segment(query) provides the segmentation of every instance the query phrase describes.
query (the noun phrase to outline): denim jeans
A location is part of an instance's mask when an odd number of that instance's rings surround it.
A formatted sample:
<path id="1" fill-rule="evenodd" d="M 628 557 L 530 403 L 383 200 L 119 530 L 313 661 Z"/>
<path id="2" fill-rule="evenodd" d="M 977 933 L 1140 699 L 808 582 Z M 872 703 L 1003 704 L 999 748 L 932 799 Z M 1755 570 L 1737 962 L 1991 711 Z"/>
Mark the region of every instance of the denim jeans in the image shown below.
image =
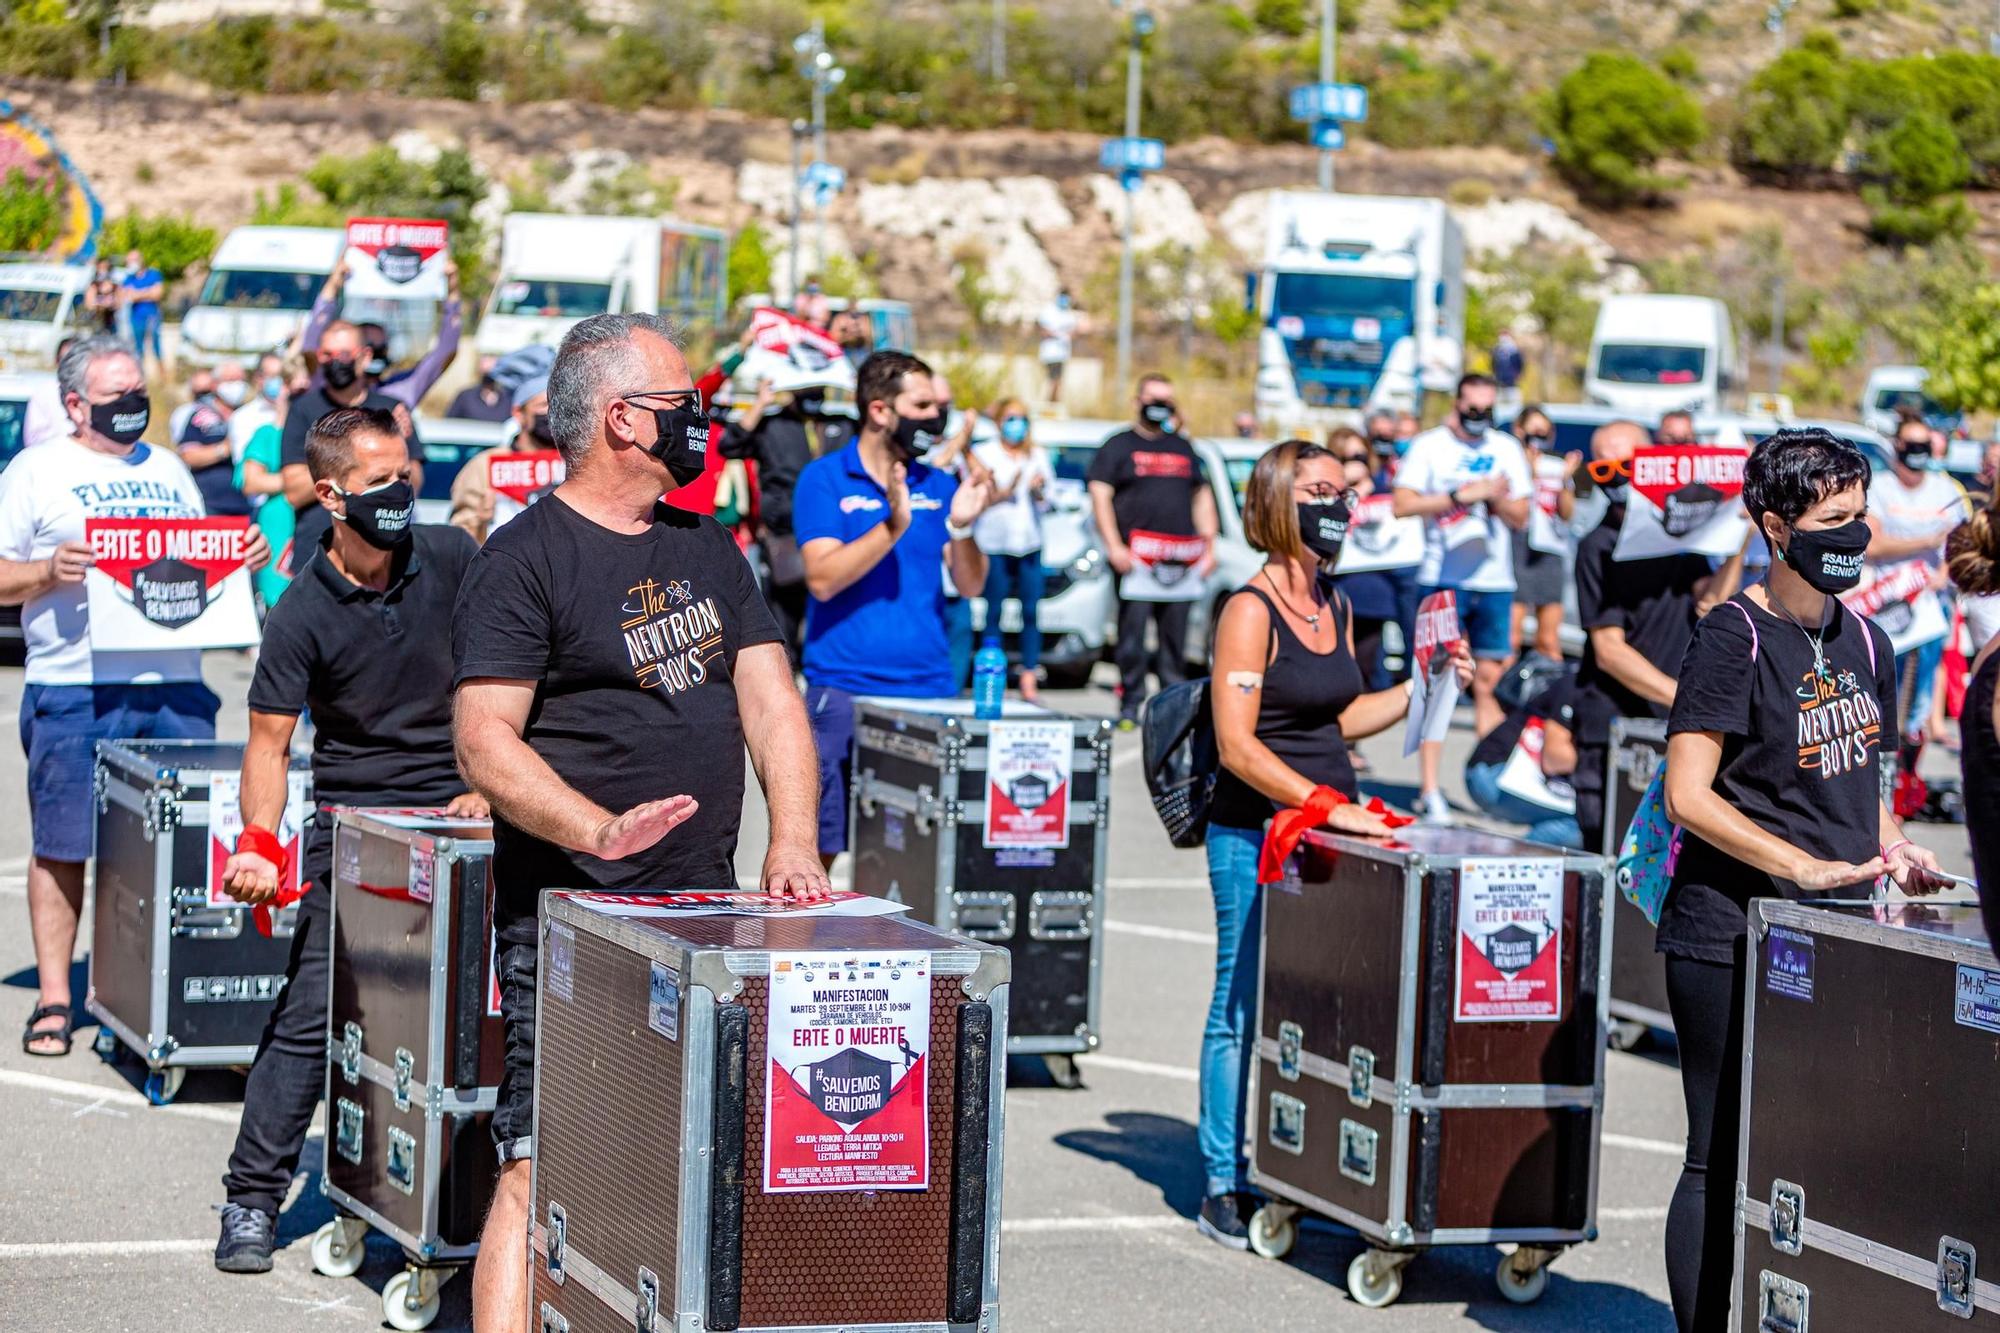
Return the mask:
<path id="1" fill-rule="evenodd" d="M 970 601 L 962 597 L 946 598 L 946 622 L 954 695 L 963 694 L 968 686 L 975 648 Z"/>
<path id="2" fill-rule="evenodd" d="M 1214 989 L 1201 1044 L 1198 1140 L 1209 1195 L 1248 1189 L 1243 1145 L 1247 1089 L 1247 1063 L 1254 1049 L 1257 985 L 1261 945 L 1262 894 L 1256 878 L 1264 831 L 1210 825 L 1205 846 L 1216 917 L 1217 950 Z"/>
<path id="3" fill-rule="evenodd" d="M 1038 620 L 1038 604 L 1046 587 L 1040 552 L 1032 552 L 1025 555 L 990 555 L 988 573 L 983 595 L 986 603 L 987 628 L 998 625 L 1002 603 L 1007 596 L 1017 597 L 1021 608 L 1020 664 L 1023 671 L 1032 671 L 1039 665 L 1042 641 Z"/>
<path id="4" fill-rule="evenodd" d="M 1499 819 L 1528 825 L 1526 840 L 1552 846 L 1582 848 L 1584 844 L 1579 822 L 1574 814 L 1563 814 L 1538 805 L 1501 789 L 1499 783 L 1505 763 L 1469 765 L 1466 774 L 1467 787 L 1476 804 L 1485 812 Z"/>
<path id="5" fill-rule="evenodd" d="M 1902 733 L 1905 738 L 1920 739 L 1926 736 L 1929 717 L 1934 699 L 1934 687 L 1946 640 L 1937 639 L 1906 652 L 1895 659 L 1899 683 L 1909 681 L 1910 701 L 1902 723 Z M 1913 670 L 1915 674 L 1913 679 L 1907 674 Z"/>

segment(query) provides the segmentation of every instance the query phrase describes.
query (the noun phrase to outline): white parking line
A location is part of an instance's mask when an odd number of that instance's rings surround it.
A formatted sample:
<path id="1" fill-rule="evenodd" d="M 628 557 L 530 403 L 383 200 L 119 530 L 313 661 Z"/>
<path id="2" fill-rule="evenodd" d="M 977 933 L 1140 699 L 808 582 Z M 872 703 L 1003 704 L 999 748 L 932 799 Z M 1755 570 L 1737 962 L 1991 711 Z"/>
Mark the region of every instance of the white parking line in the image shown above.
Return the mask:
<path id="1" fill-rule="evenodd" d="M 216 1242 L 212 1239 L 166 1239 L 157 1240 L 49 1242 L 0 1244 L 0 1261 L 79 1258 L 121 1258 L 141 1255 L 213 1252 Z"/>
<path id="2" fill-rule="evenodd" d="M 96 1084 L 56 1078 L 24 1071 L 0 1069 L 0 1086 L 8 1086 L 46 1093 L 57 1097 L 80 1098 L 89 1104 L 88 1109 L 101 1109 L 107 1106 L 136 1106 L 145 1108 L 145 1115 L 176 1116 L 235 1127 L 240 1123 L 240 1107 L 193 1104 L 173 1104 L 152 1108 L 143 1095 L 126 1087 L 107 1087 Z M 316 1125 L 309 1133 L 309 1137 L 318 1137 L 323 1132 Z"/>
<path id="3" fill-rule="evenodd" d="M 1210 887 L 1210 881 L 1204 877 L 1114 877 L 1106 879 L 1106 889 L 1126 891 L 1207 891 Z"/>
<path id="4" fill-rule="evenodd" d="M 1213 933 L 1157 926 L 1107 919 L 1103 924 L 1105 931 L 1173 942 L 1213 946 L 1216 942 L 1216 937 Z"/>
<path id="5" fill-rule="evenodd" d="M 1192 1068 L 1175 1066 L 1096 1053 L 1091 1053 L 1077 1057 L 1085 1063 L 1085 1069 L 1100 1068 L 1115 1071 L 1148 1075 L 1183 1082 L 1199 1082 L 1199 1072 Z"/>
<path id="6" fill-rule="evenodd" d="M 1665 1219 L 1669 1211 L 1666 1206 L 1638 1206 L 1640 1207 L 1600 1208 L 1597 1215 L 1600 1221 L 1648 1221 Z"/>
<path id="7" fill-rule="evenodd" d="M 1602 1134 L 1601 1141 L 1604 1146 L 1657 1155 L 1679 1158 L 1685 1156 L 1685 1144 L 1676 1143 L 1607 1132 Z"/>
<path id="8" fill-rule="evenodd" d="M 1001 1226 L 1002 1234 L 1051 1234 L 1097 1232 L 1193 1229 L 1187 1219 L 1166 1215 L 1117 1215 L 1094 1217 L 1058 1217 L 1003 1219 Z"/>

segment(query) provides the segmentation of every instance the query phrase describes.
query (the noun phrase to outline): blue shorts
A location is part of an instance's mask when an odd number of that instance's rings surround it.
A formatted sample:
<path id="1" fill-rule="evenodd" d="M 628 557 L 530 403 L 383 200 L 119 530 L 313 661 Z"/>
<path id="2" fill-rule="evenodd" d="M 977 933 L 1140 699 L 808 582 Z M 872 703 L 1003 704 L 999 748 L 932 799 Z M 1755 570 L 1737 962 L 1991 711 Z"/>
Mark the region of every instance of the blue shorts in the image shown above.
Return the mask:
<path id="1" fill-rule="evenodd" d="M 848 791 L 854 734 L 854 701 L 857 696 L 840 688 L 807 684 L 805 698 L 810 728 L 817 748 L 820 791 L 818 814 L 818 849 L 824 856 L 839 853 L 848 847 Z"/>
<path id="2" fill-rule="evenodd" d="M 34 856 L 52 861 L 83 862 L 92 855 L 94 836 L 92 787 L 96 742 L 115 739 L 214 739 L 219 698 L 200 682 L 149 685 L 25 685 L 19 717 L 21 742 L 25 751 Z"/>
<path id="3" fill-rule="evenodd" d="M 1474 591 L 1454 589 L 1460 624 L 1474 658 L 1480 660 L 1504 661 L 1513 655 L 1511 636 L 1511 611 L 1514 594 L 1510 591 Z M 1427 586 L 1422 592 L 1425 597 L 1444 589 Z"/>

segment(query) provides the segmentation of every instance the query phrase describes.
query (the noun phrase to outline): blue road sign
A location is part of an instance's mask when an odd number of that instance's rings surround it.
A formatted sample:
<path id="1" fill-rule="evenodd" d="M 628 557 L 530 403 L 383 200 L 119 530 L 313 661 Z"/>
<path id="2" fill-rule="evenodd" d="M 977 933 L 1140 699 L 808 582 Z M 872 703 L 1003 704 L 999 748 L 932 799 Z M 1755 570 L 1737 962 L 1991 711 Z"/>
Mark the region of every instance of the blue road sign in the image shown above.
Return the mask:
<path id="1" fill-rule="evenodd" d="M 1335 151 L 1343 148 L 1345 144 L 1345 133 L 1340 123 L 1332 120 L 1321 120 L 1313 123 L 1311 134 L 1311 142 L 1315 148 L 1325 151 Z"/>
<path id="2" fill-rule="evenodd" d="M 1105 141 L 1100 152 L 1100 165 L 1107 170 L 1123 173 L 1136 173 L 1161 170 L 1164 166 L 1164 145 L 1162 141 L 1145 138 L 1113 138 Z"/>
<path id="3" fill-rule="evenodd" d="M 844 169 L 828 162 L 813 162 L 806 167 L 802 179 L 807 189 L 824 194 L 841 192 L 844 188 L 846 177 Z"/>
<path id="4" fill-rule="evenodd" d="M 1339 83 L 1306 84 L 1293 89 L 1289 99 L 1290 113 L 1293 119 L 1305 122 L 1332 120 L 1355 122 L 1366 121 L 1368 111 L 1368 90 L 1363 85 Z"/>

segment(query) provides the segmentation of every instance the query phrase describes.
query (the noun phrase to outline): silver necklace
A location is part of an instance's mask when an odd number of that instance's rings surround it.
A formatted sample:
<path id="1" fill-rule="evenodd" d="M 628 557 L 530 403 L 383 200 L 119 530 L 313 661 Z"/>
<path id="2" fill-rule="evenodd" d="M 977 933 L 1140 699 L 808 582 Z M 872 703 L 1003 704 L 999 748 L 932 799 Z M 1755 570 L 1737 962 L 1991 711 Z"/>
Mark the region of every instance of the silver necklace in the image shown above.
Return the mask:
<path id="1" fill-rule="evenodd" d="M 1787 620 L 1794 624 L 1807 639 L 1813 650 L 1814 656 L 1813 672 L 1816 678 L 1824 683 L 1831 683 L 1833 676 L 1825 657 L 1823 643 L 1828 624 L 1828 614 L 1833 598 L 1828 596 L 1822 610 L 1822 616 L 1818 633 L 1807 630 L 1774 593 L 1770 598 L 1771 602 Z"/>
<path id="2" fill-rule="evenodd" d="M 1295 615 L 1300 614 L 1285 597 L 1267 568 L 1262 573 L 1285 609 Z M 1319 603 L 1319 609 L 1308 615 L 1300 616 L 1308 625 L 1310 633 L 1316 635 L 1326 607 L 1324 603 Z"/>

